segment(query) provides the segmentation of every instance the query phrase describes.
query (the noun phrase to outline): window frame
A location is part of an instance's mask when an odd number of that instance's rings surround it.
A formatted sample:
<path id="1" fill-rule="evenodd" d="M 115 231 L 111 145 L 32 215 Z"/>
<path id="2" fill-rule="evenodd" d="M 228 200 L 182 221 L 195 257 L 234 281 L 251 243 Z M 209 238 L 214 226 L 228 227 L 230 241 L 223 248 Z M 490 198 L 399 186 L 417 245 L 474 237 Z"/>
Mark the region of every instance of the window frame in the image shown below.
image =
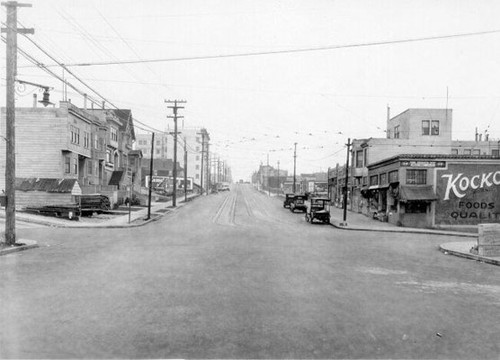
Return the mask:
<path id="1" fill-rule="evenodd" d="M 430 135 L 431 130 L 430 129 L 431 124 L 430 126 L 430 120 L 422 120 L 421 125 L 421 132 L 422 136 L 426 136 Z M 423 126 L 426 124 L 428 126 Z"/>
<path id="2" fill-rule="evenodd" d="M 364 164 L 364 150 L 357 150 L 355 154 L 356 158 L 355 157 L 356 164 L 356 168 L 363 168 Z"/>
<path id="3" fill-rule="evenodd" d="M 431 120 L 430 129 L 430 135 L 433 136 L 439 136 L 440 132 L 440 121 L 438 120 Z M 438 126 L 435 126 L 436 125 Z"/>
<path id="4" fill-rule="evenodd" d="M 427 185 L 427 169 L 414 169 L 408 168 L 410 169 L 406 169 L 406 185 Z"/>
<path id="5" fill-rule="evenodd" d="M 398 125 L 394 127 L 394 137 L 395 139 L 399 139 L 400 137 L 400 125 Z"/>

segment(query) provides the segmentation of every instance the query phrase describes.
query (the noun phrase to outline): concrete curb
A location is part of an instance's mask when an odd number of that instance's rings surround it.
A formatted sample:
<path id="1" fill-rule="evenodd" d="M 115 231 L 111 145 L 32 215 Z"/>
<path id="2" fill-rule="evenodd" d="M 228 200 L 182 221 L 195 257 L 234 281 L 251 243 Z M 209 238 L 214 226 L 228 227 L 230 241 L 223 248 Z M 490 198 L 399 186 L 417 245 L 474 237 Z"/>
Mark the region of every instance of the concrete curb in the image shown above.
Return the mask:
<path id="1" fill-rule="evenodd" d="M 500 258 L 487 257 L 470 253 L 470 252 L 466 251 L 467 247 L 468 249 L 477 244 L 475 242 L 465 243 L 450 242 L 452 243 L 447 243 L 439 245 L 439 250 L 444 253 L 460 257 L 478 261 L 494 265 L 500 266 Z"/>
<path id="2" fill-rule="evenodd" d="M 38 243 L 36 241 L 24 239 L 17 239 L 19 240 L 15 242 L 18 244 L 22 244 L 24 245 L 14 246 L 0 250 L 0 256 L 9 254 L 26 250 L 39 247 Z"/>
<path id="3" fill-rule="evenodd" d="M 344 230 L 359 231 L 381 232 L 404 233 L 420 234 L 437 235 L 451 236 L 464 237 L 477 238 L 477 234 L 470 233 L 456 232 L 445 231 L 435 230 L 426 230 L 410 228 L 397 228 L 393 229 L 387 228 L 388 229 L 378 228 L 372 228 L 345 226 L 339 225 L 341 224 L 330 223 L 333 227 Z"/>
<path id="4" fill-rule="evenodd" d="M 183 200 L 179 202 L 175 208 L 168 208 L 169 211 L 160 213 L 153 211 L 151 213 L 151 218 L 142 222 L 138 223 L 133 223 L 136 221 L 147 216 L 147 215 L 137 217 L 136 219 L 132 219 L 131 223 L 119 224 L 106 224 L 106 222 L 81 225 L 77 224 L 77 222 L 72 222 L 76 225 L 71 225 L 64 223 L 58 223 L 51 221 L 45 221 L 41 219 L 26 218 L 22 216 L 16 216 L 16 220 L 19 221 L 36 224 L 52 227 L 69 229 L 73 228 L 77 229 L 88 228 L 132 228 L 144 226 L 152 222 L 156 221 L 165 216 L 174 212 L 178 209 L 182 207 L 187 203 L 195 199 L 201 195 L 197 194 L 189 198 L 187 202 Z"/>

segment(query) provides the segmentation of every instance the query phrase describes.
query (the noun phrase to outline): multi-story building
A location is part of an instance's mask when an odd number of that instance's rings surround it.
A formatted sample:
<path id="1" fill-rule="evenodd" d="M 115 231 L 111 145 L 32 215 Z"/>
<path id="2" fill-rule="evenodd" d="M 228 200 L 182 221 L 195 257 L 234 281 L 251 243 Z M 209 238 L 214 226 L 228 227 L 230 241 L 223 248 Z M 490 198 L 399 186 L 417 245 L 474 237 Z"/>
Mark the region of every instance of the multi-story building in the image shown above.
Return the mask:
<path id="1" fill-rule="evenodd" d="M 141 157 L 141 154 L 137 152 L 132 152 L 135 139 L 135 134 L 131 110 L 125 109 L 88 109 L 87 112 L 96 116 L 107 129 L 105 141 L 104 168 L 103 185 L 114 185 L 121 189 L 129 185 L 140 186 L 140 173 L 141 164 L 137 159 Z"/>
<path id="2" fill-rule="evenodd" d="M 48 178 L 73 178 L 84 184 L 100 184 L 103 178 L 103 170 L 100 166 L 99 161 L 103 154 L 98 151 L 104 147 L 105 127 L 97 117 L 80 109 L 68 102 L 61 102 L 59 108 L 16 108 L 16 177 L 23 178 L 33 177 Z M 0 150 L 0 172 L 5 172 L 5 150 Z M 4 189 L 4 178 L 0 176 L 0 188 Z M 5 121 L 2 121 L 2 133 L 5 134 Z M 5 120 L 5 109 L 2 107 L 2 120 Z M 3 140 L 1 147 L 5 148 Z"/>
<path id="3" fill-rule="evenodd" d="M 383 204 L 389 178 L 379 178 L 369 170 L 373 164 L 383 163 L 387 159 L 404 154 L 408 157 L 413 154 L 422 158 L 430 155 L 446 157 L 447 155 L 483 158 L 498 158 L 499 150 L 499 141 L 490 141 L 487 137 L 483 140 L 477 134 L 474 141 L 452 140 L 452 109 L 409 109 L 394 117 L 387 120 L 387 138 L 354 139 L 352 143 L 351 158 L 351 163 L 349 167 L 349 179 L 347 188 L 348 198 L 348 206 L 351 210 L 364 213 L 371 216 L 375 213 L 385 212 L 386 208 L 380 209 L 377 204 Z M 342 169 L 338 168 L 330 173 L 329 178 L 330 193 L 337 199 L 337 204 L 342 205 L 345 190 L 345 165 Z M 374 201 L 379 195 L 383 197 L 373 205 Z M 371 196 L 373 192 L 377 192 L 377 197 Z M 380 182 L 384 182 L 384 187 L 381 187 Z"/>
<path id="4" fill-rule="evenodd" d="M 132 184 L 132 178 L 140 169 L 140 153 L 133 154 L 133 167 L 127 165 L 134 135 L 132 118 L 129 110 L 89 110 L 81 109 L 68 102 L 60 102 L 59 108 L 16 108 L 16 178 L 24 178 L 77 179 L 84 193 L 100 191 L 104 187 L 109 185 L 114 174 L 116 179 L 118 172 L 125 172 L 129 179 L 122 175 L 115 185 Z M 0 172 L 5 172 L 5 150 L 0 149 Z M 5 109 L 2 107 L 2 117 L 1 132 L 5 135 Z M 0 189 L 4 189 L 4 177 L 0 177 Z M 1 142 L 1 147 L 5 149 L 5 142 Z"/>
<path id="5" fill-rule="evenodd" d="M 479 141 L 478 136 L 475 141 L 452 140 L 452 109 L 408 109 L 400 114 L 387 120 L 387 138 L 354 139 L 352 143 L 350 174 L 352 185 L 349 189 L 349 201 L 353 211 L 366 212 L 364 199 L 361 192 L 364 187 L 368 186 L 368 165 L 399 154 L 459 154 L 490 155 L 498 153 L 498 141 Z"/>
<path id="6" fill-rule="evenodd" d="M 195 184 L 199 186 L 203 185 L 203 179 L 206 178 L 208 143 L 210 139 L 209 135 L 206 129 L 202 128 L 183 128 L 178 129 L 177 150 L 177 162 L 184 166 L 184 149 L 186 149 L 187 155 L 187 176 L 193 178 Z M 151 145 L 152 138 L 151 134 L 137 134 L 135 149 L 141 150 L 145 158 L 162 159 L 174 159 L 174 139 L 173 132 L 168 131 L 164 133 L 155 134 L 155 141 L 153 149 L 153 154 L 151 154 Z"/>

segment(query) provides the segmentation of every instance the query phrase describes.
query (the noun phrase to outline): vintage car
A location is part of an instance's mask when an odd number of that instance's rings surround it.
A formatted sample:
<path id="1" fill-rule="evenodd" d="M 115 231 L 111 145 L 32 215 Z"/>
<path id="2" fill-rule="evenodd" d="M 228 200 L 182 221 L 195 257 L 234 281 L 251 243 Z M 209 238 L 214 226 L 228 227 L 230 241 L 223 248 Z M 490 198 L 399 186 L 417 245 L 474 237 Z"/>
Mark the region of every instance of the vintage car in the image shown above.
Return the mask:
<path id="1" fill-rule="evenodd" d="M 305 218 L 307 222 L 313 223 L 315 219 L 324 223 L 330 223 L 330 213 L 328 209 L 329 204 L 331 199 L 319 197 L 312 197 L 306 202 L 307 210 L 306 208 Z"/>
<path id="2" fill-rule="evenodd" d="M 293 201 L 293 197 L 294 199 L 295 194 L 291 193 L 287 193 L 286 195 L 285 193 L 285 199 L 283 203 L 283 207 L 286 208 L 290 208 L 290 205 Z"/>
<path id="3" fill-rule="evenodd" d="M 295 212 L 295 210 L 299 210 L 305 212 L 307 208 L 306 205 L 307 195 L 295 195 L 293 198 L 293 200 L 290 205 L 290 210 L 291 212 Z"/>

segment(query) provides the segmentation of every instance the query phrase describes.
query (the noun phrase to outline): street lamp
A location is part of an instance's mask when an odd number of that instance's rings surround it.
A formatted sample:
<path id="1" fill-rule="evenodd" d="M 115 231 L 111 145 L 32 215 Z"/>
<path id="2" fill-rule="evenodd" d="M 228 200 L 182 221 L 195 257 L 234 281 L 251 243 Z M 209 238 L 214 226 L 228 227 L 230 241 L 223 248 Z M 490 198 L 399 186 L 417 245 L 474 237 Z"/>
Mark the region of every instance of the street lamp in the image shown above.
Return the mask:
<path id="1" fill-rule="evenodd" d="M 51 87 L 31 82 L 16 79 L 16 83 L 17 82 L 24 85 L 25 84 L 34 86 L 39 88 L 44 89 L 43 96 L 42 100 L 38 101 L 40 103 L 44 105 L 44 107 L 48 106 L 49 105 L 54 105 L 54 103 L 50 102 L 50 95 L 49 90 L 53 90 L 53 87 Z"/>

